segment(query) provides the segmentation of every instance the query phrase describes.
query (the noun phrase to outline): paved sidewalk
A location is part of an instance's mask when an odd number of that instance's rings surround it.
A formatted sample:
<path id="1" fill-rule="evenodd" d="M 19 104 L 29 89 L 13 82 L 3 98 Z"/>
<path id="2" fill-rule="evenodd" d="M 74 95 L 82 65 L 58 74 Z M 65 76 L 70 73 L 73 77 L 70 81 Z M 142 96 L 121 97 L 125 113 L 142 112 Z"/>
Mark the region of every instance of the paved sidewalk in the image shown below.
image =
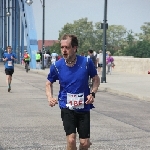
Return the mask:
<path id="1" fill-rule="evenodd" d="M 106 75 L 106 82 L 108 83 L 101 83 L 100 90 L 103 90 L 114 93 L 121 95 L 123 95 L 134 98 L 142 100 L 145 100 L 150 101 L 150 94 L 149 90 L 150 86 L 150 74 L 144 75 L 129 74 L 120 72 L 115 72 L 115 70 L 114 70 L 111 75 Z"/>
<path id="2" fill-rule="evenodd" d="M 130 74 L 119 72 L 115 72 L 115 69 L 114 69 L 111 75 L 106 75 L 106 82 L 108 83 L 101 83 L 101 84 L 99 88 L 100 91 L 106 91 L 115 94 L 122 95 L 130 97 L 137 99 L 143 100 L 150 101 L 150 94 L 149 90 L 150 86 L 150 76 L 149 74 L 143 75 Z M 49 68 L 47 68 L 44 70 L 31 69 L 31 71 L 32 71 L 36 73 L 43 74 L 44 74 L 46 77 L 49 72 Z M 16 64 L 16 67 L 22 67 L 23 69 L 23 66 L 19 65 Z M 100 78 L 101 80 L 101 75 Z"/>

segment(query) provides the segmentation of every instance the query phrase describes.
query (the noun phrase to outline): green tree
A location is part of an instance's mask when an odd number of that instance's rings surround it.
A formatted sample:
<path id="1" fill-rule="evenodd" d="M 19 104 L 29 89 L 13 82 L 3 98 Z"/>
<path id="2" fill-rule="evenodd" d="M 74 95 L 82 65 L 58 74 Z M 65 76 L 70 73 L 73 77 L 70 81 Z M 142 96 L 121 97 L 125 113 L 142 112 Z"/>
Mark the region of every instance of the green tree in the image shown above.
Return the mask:
<path id="1" fill-rule="evenodd" d="M 78 38 L 79 43 L 78 52 L 79 54 L 83 53 L 87 54 L 88 49 L 92 49 L 98 52 L 99 50 L 103 48 L 103 31 L 101 28 L 101 22 L 96 22 L 98 23 L 92 24 L 94 23 L 87 20 L 89 19 L 85 18 L 84 18 L 77 20 L 72 23 L 67 23 L 59 32 L 59 39 L 57 40 L 60 40 L 61 36 L 65 34 L 75 34 Z M 138 39 L 136 39 L 134 34 L 130 31 L 127 31 L 125 27 L 121 25 L 111 25 L 108 27 L 107 34 L 107 50 L 105 51 L 110 51 L 112 54 L 117 55 L 131 55 L 136 56 L 134 55 L 135 50 L 134 49 L 137 44 Z M 56 52 L 60 54 L 60 44 L 56 43 L 50 48 L 50 50 L 51 52 L 55 50 Z M 143 35 L 145 31 L 148 35 L 149 29 L 149 24 L 145 24 L 147 25 L 141 27 L 143 31 Z M 139 35 L 135 35 L 138 36 L 140 39 L 140 36 Z M 141 56 L 140 54 L 137 56 Z"/>
<path id="2" fill-rule="evenodd" d="M 124 51 L 124 55 L 128 56 L 132 56 L 140 58 L 149 58 L 150 56 L 150 41 L 144 40 L 142 41 L 137 41 L 137 43 L 135 45 L 127 47 Z"/>
<path id="3" fill-rule="evenodd" d="M 55 52 L 60 55 L 61 54 L 60 47 L 60 43 L 54 43 L 53 46 L 50 46 L 46 47 L 47 51 L 51 52 L 50 53 L 50 54 L 54 52 Z"/>
<path id="4" fill-rule="evenodd" d="M 82 53 L 87 53 L 88 49 L 95 49 L 95 41 L 93 29 L 93 24 L 92 22 L 88 22 L 88 19 L 87 18 L 83 18 L 81 19 L 80 19 L 76 21 L 75 20 L 73 24 L 66 23 L 68 24 L 64 25 L 64 26 L 60 32 L 59 30 L 59 40 L 60 38 L 63 34 L 75 34 L 78 38 L 79 42 L 78 53 L 84 52 Z"/>
<path id="5" fill-rule="evenodd" d="M 150 22 L 145 22 L 144 25 L 141 26 L 142 33 L 138 34 L 137 35 L 140 40 L 149 40 L 150 42 Z"/>
<path id="6" fill-rule="evenodd" d="M 124 40 L 126 32 L 126 28 L 124 26 L 120 25 L 110 25 L 107 31 L 107 47 L 108 51 L 110 51 L 113 55 L 113 53 L 116 54 L 120 51 L 122 50 L 123 46 L 124 44 L 125 46 L 125 40 Z"/>

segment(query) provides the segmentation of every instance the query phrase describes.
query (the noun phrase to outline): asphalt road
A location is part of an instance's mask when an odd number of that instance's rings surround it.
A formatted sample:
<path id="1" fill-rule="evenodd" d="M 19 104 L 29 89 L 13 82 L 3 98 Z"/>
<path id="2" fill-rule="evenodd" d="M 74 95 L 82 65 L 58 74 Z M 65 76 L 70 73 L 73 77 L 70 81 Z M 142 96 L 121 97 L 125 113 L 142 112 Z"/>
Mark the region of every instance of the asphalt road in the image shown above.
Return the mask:
<path id="1" fill-rule="evenodd" d="M 60 110 L 57 105 L 53 108 L 49 107 L 45 94 L 45 89 L 46 75 L 39 74 L 31 72 L 26 73 L 24 69 L 19 68 L 15 68 L 15 72 L 13 78 L 12 89 L 10 93 L 7 92 L 7 87 L 5 81 L 4 67 L 0 64 L 0 150 L 65 150 L 66 140 L 61 119 L 60 118 Z M 96 108 L 91 111 L 91 140 L 93 144 L 89 150 L 150 150 L 150 102 L 144 101 L 139 100 L 117 95 L 99 91 L 96 95 L 95 102 L 95 106 Z M 57 92 L 60 86 L 56 83 L 54 87 L 54 95 L 57 96 Z"/>

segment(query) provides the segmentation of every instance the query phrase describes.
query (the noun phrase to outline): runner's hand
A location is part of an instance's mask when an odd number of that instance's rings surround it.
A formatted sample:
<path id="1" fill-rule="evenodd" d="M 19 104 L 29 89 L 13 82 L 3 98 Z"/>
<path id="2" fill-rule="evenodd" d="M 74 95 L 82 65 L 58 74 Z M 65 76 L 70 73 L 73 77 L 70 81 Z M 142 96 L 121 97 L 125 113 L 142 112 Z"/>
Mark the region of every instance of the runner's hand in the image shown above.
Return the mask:
<path id="1" fill-rule="evenodd" d="M 11 59 L 14 59 L 13 55 L 12 57 L 11 55 Z"/>
<path id="2" fill-rule="evenodd" d="M 56 105 L 54 104 L 58 104 L 58 103 L 56 98 L 48 97 L 49 106 L 53 107 L 54 106 Z"/>
<path id="3" fill-rule="evenodd" d="M 7 56 L 4 60 L 5 61 L 7 61 L 8 60 Z"/>
<path id="4" fill-rule="evenodd" d="M 91 94 L 87 96 L 87 101 L 84 103 L 88 104 L 92 104 L 94 102 L 94 98 Z"/>

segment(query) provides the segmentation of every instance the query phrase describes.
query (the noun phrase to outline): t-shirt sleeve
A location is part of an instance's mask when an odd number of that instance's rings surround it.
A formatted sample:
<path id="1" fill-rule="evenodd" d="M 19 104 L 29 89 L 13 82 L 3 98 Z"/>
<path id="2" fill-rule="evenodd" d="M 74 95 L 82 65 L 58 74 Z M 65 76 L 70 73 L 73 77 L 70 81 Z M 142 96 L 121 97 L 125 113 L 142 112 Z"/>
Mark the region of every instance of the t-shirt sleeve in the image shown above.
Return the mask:
<path id="1" fill-rule="evenodd" d="M 17 54 L 13 53 L 13 56 L 16 60 L 16 55 Z"/>
<path id="2" fill-rule="evenodd" d="M 89 65 L 88 68 L 89 75 L 92 79 L 96 74 L 97 76 L 97 71 L 95 66 L 92 60 L 91 59 L 87 60 L 89 61 L 88 64 Z"/>
<path id="3" fill-rule="evenodd" d="M 57 79 L 58 81 L 58 73 L 54 65 L 53 64 L 50 68 L 50 73 L 49 73 L 47 78 L 51 83 L 56 82 Z"/>
<path id="4" fill-rule="evenodd" d="M 3 55 L 3 58 L 6 58 L 5 52 Z"/>

